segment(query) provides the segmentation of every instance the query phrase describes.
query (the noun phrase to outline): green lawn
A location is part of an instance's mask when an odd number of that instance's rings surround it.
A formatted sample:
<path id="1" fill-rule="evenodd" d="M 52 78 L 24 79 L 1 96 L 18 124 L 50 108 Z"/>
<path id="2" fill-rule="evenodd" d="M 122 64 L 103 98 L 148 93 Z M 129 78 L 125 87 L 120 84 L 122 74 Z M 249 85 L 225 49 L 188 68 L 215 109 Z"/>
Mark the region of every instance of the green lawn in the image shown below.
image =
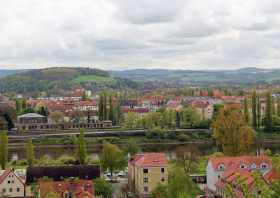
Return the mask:
<path id="1" fill-rule="evenodd" d="M 106 83 L 109 84 L 113 84 L 117 82 L 117 80 L 115 78 L 111 77 L 106 77 L 94 75 L 84 75 L 80 76 L 74 79 L 73 80 L 74 83 L 79 83 L 90 82 L 94 82 L 98 84 Z"/>

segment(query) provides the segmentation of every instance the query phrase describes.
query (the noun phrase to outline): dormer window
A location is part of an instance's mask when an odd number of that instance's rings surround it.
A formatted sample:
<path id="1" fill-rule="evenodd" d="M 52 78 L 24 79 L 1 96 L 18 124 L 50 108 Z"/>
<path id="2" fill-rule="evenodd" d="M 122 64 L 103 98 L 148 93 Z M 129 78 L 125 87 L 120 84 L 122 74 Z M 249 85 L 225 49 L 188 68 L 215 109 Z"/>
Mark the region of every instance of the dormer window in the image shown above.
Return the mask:
<path id="1" fill-rule="evenodd" d="M 261 165 L 261 169 L 267 169 L 268 167 L 269 166 L 265 163 L 262 163 Z"/>
<path id="2" fill-rule="evenodd" d="M 224 171 L 224 164 L 220 164 L 218 167 L 219 172 L 220 171 Z"/>
<path id="3" fill-rule="evenodd" d="M 256 169 L 256 164 L 254 162 L 251 166 L 251 169 Z"/>
<path id="4" fill-rule="evenodd" d="M 240 167 L 240 169 L 245 169 L 246 167 L 246 165 L 245 164 L 241 164 Z"/>

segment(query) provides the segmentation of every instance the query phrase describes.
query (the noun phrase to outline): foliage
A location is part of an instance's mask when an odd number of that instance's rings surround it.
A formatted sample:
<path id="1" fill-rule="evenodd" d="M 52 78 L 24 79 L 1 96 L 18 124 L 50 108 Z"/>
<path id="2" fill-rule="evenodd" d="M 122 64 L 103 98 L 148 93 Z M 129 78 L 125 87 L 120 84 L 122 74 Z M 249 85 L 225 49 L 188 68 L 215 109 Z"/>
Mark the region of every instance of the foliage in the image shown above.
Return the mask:
<path id="1" fill-rule="evenodd" d="M 2 131 L 1 133 L 0 131 L 0 160 L 1 168 L 4 169 L 5 169 L 7 164 L 8 158 L 8 138 L 7 133 L 6 131 Z"/>
<path id="2" fill-rule="evenodd" d="M 103 169 L 104 170 L 110 169 L 109 170 L 112 176 L 114 171 L 117 170 L 122 170 L 126 164 L 123 152 L 115 145 L 105 142 L 104 141 L 103 146 L 102 153 L 100 157 L 101 165 Z"/>
<path id="3" fill-rule="evenodd" d="M 176 150 L 177 163 L 182 167 L 186 175 L 188 175 L 191 171 L 195 171 L 197 169 L 198 163 L 198 151 L 196 147 L 192 146 L 188 146 L 187 148 L 183 147 L 178 147 Z"/>
<path id="4" fill-rule="evenodd" d="M 248 123 L 249 125 L 250 119 L 248 107 L 248 102 L 246 96 L 244 99 L 244 116 L 246 123 Z M 256 106 L 254 107 L 256 108 Z M 256 111 L 256 109 L 254 110 Z"/>
<path id="5" fill-rule="evenodd" d="M 50 115 L 51 120 L 55 123 L 58 124 L 62 122 L 63 122 L 64 118 L 64 114 L 63 113 L 59 111 L 54 111 L 56 112 L 52 112 Z"/>
<path id="6" fill-rule="evenodd" d="M 231 110 L 227 110 L 223 109 L 219 114 L 214 122 L 212 126 L 213 130 L 213 137 L 216 141 L 217 144 L 222 147 L 223 151 L 226 155 L 231 155 L 235 156 L 243 153 L 247 151 L 254 140 L 255 134 L 254 130 L 247 125 L 242 115 L 239 111 Z"/>
<path id="7" fill-rule="evenodd" d="M 265 116 L 264 125 L 265 123 L 265 128 L 268 132 L 272 132 L 273 125 L 272 118 L 273 113 L 272 110 L 272 98 L 271 93 L 269 90 L 266 95 L 266 105 Z"/>
<path id="8" fill-rule="evenodd" d="M 46 198 L 59 198 L 59 195 L 53 192 L 49 192 L 46 196 Z"/>
<path id="9" fill-rule="evenodd" d="M 87 152 L 86 144 L 85 139 L 85 134 L 84 136 L 85 131 L 84 129 L 80 129 L 80 134 L 77 141 L 76 148 L 76 157 L 79 162 L 81 165 L 85 165 L 86 164 Z"/>
<path id="10" fill-rule="evenodd" d="M 255 89 L 252 94 L 252 125 L 254 129 L 256 129 L 258 124 L 257 119 L 257 97 Z"/>
<path id="11" fill-rule="evenodd" d="M 34 164 L 35 158 L 34 151 L 34 147 L 32 141 L 32 139 L 29 139 L 27 144 L 26 146 L 26 150 L 27 162 L 28 166 L 32 166 Z"/>
<path id="12" fill-rule="evenodd" d="M 103 178 L 98 178 L 94 181 L 95 185 L 95 194 L 98 196 L 102 196 L 102 198 L 111 198 L 113 191 L 113 189 L 112 185 Z"/>
<path id="13" fill-rule="evenodd" d="M 127 145 L 126 152 L 131 156 L 132 156 L 136 154 L 140 151 L 140 149 L 135 139 L 134 138 L 130 138 L 127 143 Z"/>
<path id="14" fill-rule="evenodd" d="M 200 121 L 200 117 L 198 113 L 195 109 L 189 108 L 184 108 L 182 111 L 180 116 L 181 120 L 181 128 L 192 128 L 196 126 Z"/>
<path id="15" fill-rule="evenodd" d="M 146 132 L 146 137 L 152 139 L 165 139 L 167 132 L 168 131 L 164 129 L 159 127 L 155 127 L 151 129 Z"/>

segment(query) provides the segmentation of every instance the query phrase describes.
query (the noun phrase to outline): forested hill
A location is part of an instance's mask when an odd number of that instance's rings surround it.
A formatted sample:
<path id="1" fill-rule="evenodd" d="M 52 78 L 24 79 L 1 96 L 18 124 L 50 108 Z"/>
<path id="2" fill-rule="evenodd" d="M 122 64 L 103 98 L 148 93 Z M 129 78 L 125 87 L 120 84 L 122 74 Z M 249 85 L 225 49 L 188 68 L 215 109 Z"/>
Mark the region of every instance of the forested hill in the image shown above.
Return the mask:
<path id="1" fill-rule="evenodd" d="M 105 88 L 109 89 L 128 88 L 136 88 L 137 84 L 131 80 L 111 76 L 111 74 L 105 71 L 97 69 L 88 68 L 84 68 L 54 67 L 56 68 L 38 69 L 34 70 L 30 70 L 10 75 L 0 78 L 0 92 L 28 93 L 32 93 L 45 92 L 49 94 L 54 94 L 63 95 L 65 92 L 75 88 L 84 88 L 92 90 L 100 90 Z"/>
<path id="2" fill-rule="evenodd" d="M 176 70 L 154 69 L 139 69 L 131 70 L 115 71 L 111 71 L 112 75 L 120 77 L 126 77 L 133 80 L 138 81 L 148 81 L 146 80 L 155 81 L 161 81 L 178 84 L 209 84 L 207 83 L 214 84 L 225 83 L 234 85 L 243 84 L 266 83 L 280 80 L 280 69 L 262 69 L 251 67 L 250 68 L 246 68 L 234 70 Z"/>
<path id="3" fill-rule="evenodd" d="M 23 72 L 25 70 L 14 70 L 0 69 L 0 78 L 3 77 L 14 74 Z"/>

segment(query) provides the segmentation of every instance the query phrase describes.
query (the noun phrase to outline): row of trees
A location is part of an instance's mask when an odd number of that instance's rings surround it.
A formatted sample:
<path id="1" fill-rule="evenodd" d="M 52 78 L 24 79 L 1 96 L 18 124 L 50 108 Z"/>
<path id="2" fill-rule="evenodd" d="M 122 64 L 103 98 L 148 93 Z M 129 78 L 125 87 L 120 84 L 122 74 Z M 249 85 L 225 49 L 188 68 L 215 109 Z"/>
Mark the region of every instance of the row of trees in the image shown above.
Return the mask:
<path id="1" fill-rule="evenodd" d="M 142 116 L 140 116 L 136 113 L 132 112 L 127 113 L 127 114 L 124 119 L 124 122 L 122 123 L 124 128 L 132 129 L 133 128 L 139 128 L 150 129 L 155 127 L 159 127 L 168 129 L 181 128 L 208 128 L 210 125 L 211 120 L 203 120 L 196 110 L 192 108 L 185 108 L 180 112 L 176 112 L 178 111 L 172 110 L 162 109 L 161 111 L 157 112 L 149 112 Z"/>
<path id="2" fill-rule="evenodd" d="M 272 96 L 271 91 L 268 91 L 265 95 L 265 109 L 263 113 L 262 109 L 262 105 L 261 96 L 254 90 L 251 95 L 251 104 L 252 110 L 250 115 L 248 98 L 245 97 L 244 102 L 244 116 L 247 123 L 252 125 L 252 127 L 256 130 L 262 129 L 262 125 L 264 127 L 265 131 L 270 132 L 272 132 L 274 128 L 280 125 L 280 98 L 277 98 L 277 102 Z"/>
<path id="3" fill-rule="evenodd" d="M 106 93 L 108 92 L 102 92 L 99 97 L 98 112 L 99 120 L 111 120 L 113 123 L 113 125 L 119 124 L 121 120 L 121 114 L 120 101 L 118 96 L 111 93 L 111 94 Z"/>

